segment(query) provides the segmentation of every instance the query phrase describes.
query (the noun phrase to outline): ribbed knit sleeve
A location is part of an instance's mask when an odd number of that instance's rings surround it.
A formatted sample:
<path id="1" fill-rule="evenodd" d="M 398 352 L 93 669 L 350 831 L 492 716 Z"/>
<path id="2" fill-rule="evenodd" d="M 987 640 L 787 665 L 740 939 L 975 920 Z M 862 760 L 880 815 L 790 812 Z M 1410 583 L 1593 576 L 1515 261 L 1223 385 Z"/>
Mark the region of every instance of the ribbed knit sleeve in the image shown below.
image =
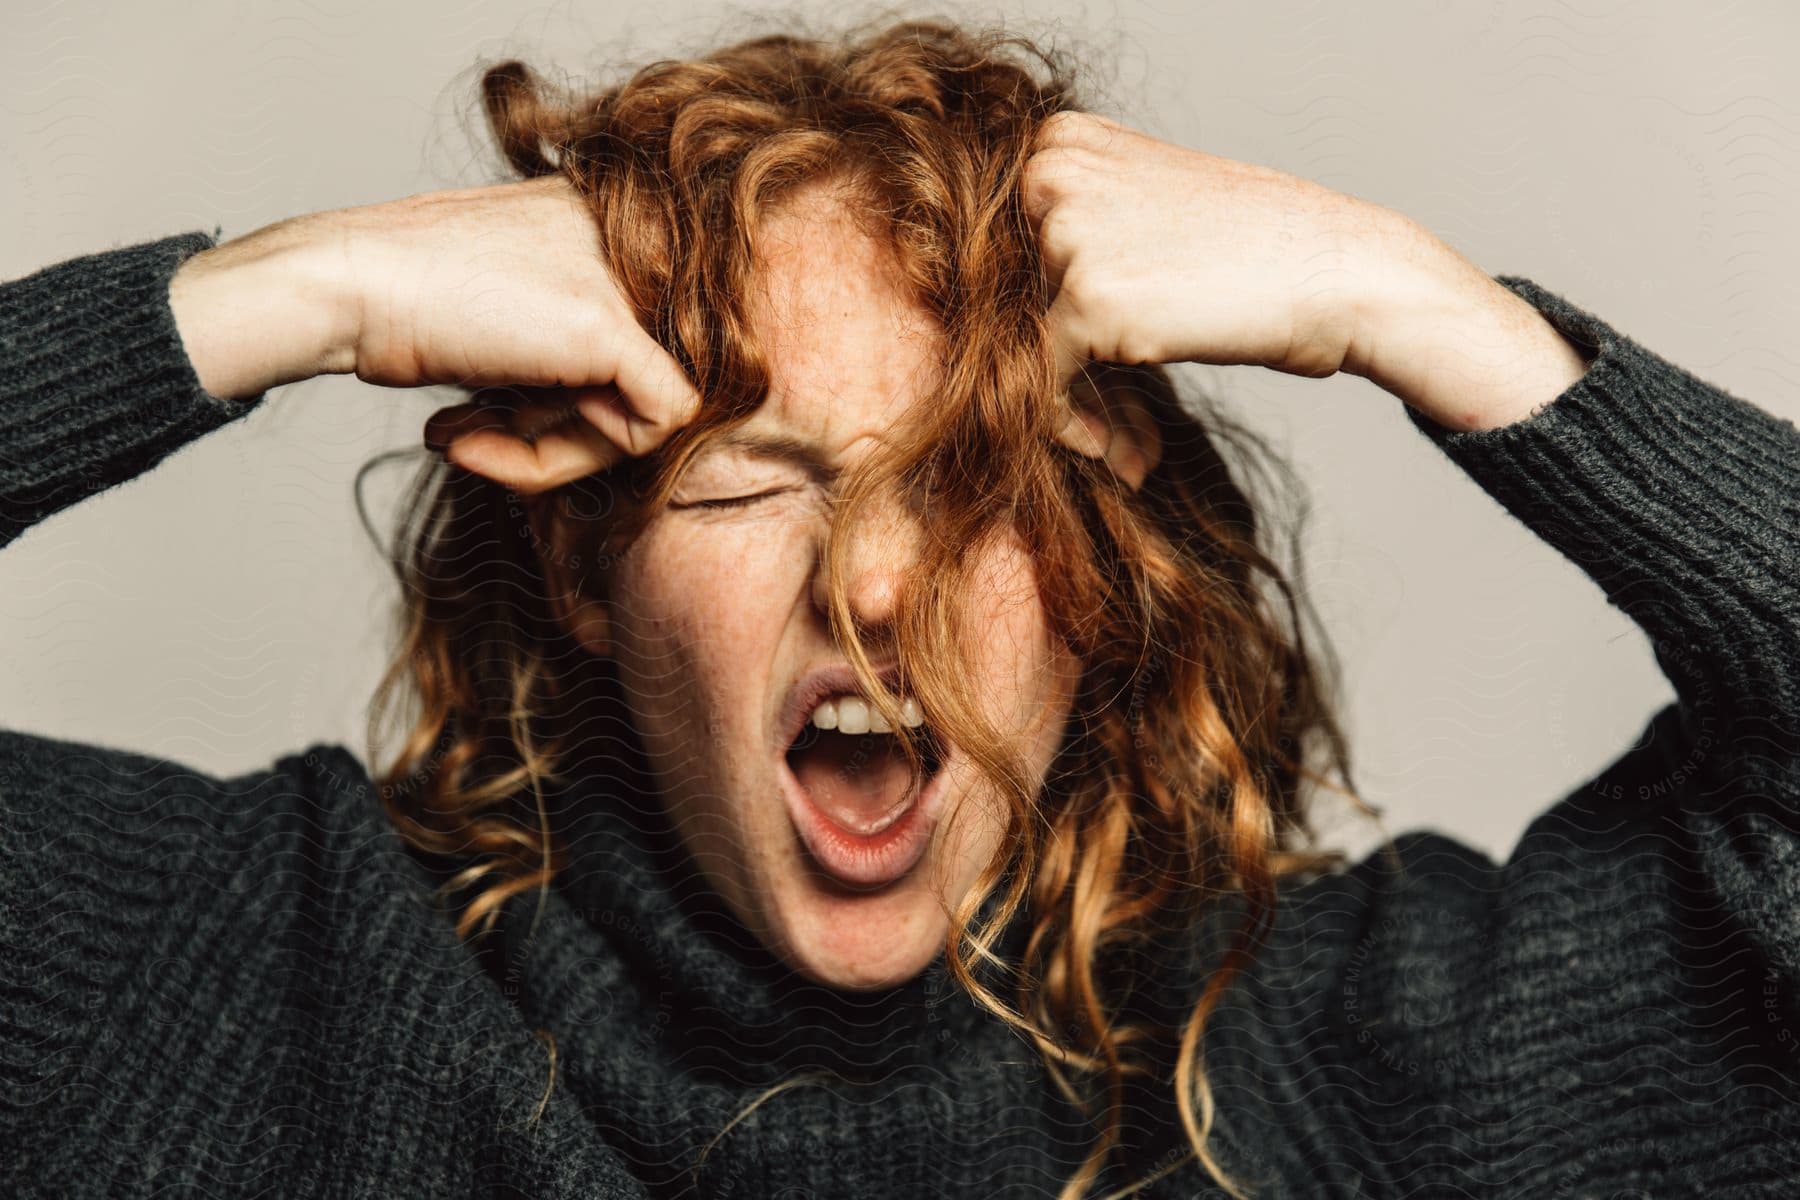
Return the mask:
<path id="1" fill-rule="evenodd" d="M 1609 600 L 1641 627 L 1676 694 L 1675 711 L 1652 726 L 1657 777 L 1619 799 L 1652 809 L 1675 802 L 1713 888 L 1760 939 L 1763 951 L 1787 978 L 1800 986 L 1800 428 L 1669 363 L 1593 315 L 1524 278 L 1503 276 L 1500 281 L 1532 304 L 1567 337 L 1599 351 L 1584 377 L 1532 417 L 1492 431 L 1450 431 L 1409 407 L 1412 423 L 1503 506 L 1590 576 Z"/>
<path id="2" fill-rule="evenodd" d="M 1503 506 L 1592 577 L 1608 598 L 1646 631 L 1696 740 L 1708 735 L 1738 755 L 1791 752 L 1800 703 L 1800 432 L 1794 424 L 1701 380 L 1528 279 L 1508 275 L 1498 280 L 1538 309 L 1566 337 L 1598 351 L 1584 377 L 1531 417 L 1491 431 L 1450 431 L 1409 406 L 1410 421 Z"/>
<path id="3" fill-rule="evenodd" d="M 462 944 L 385 815 L 367 769 L 345 748 L 319 744 L 232 779 L 120 749 L 0 728 L 0 1196 L 500 1196 L 636 1198 L 644 1194 L 616 1153 L 553 1081 L 555 1061 Z M 64 262 L 0 287 L 0 545 L 54 512 L 145 471 L 188 442 L 249 412 L 261 398 L 221 400 L 202 389 L 170 311 L 167 286 L 179 264 L 214 239 L 192 232 Z"/>
<path id="4" fill-rule="evenodd" d="M 1433 1196 L 1671 1194 L 1789 1195 L 1800 1170 L 1800 765 L 1800 429 L 1676 366 L 1559 296 L 1521 277 L 1500 278 L 1572 341 L 1595 352 L 1584 376 L 1528 417 L 1495 430 L 1453 431 L 1408 408 L 1412 424 L 1511 514 L 1575 565 L 1642 629 L 1677 695 L 1614 762 L 1541 814 L 1503 863 L 1436 831 L 1406 832 L 1347 871 L 1317 877 L 1288 891 L 1254 976 L 1215 1024 L 1209 1065 L 1226 1134 L 1248 1168 L 1282 1159 L 1330 1194 Z M 1447 795 L 1442 823 L 1451 825 L 1468 798 Z"/>
<path id="5" fill-rule="evenodd" d="M 168 299 L 169 282 L 183 260 L 215 244 L 213 236 L 195 231 L 67 260 L 0 287 L 0 547 L 12 542 L 29 526 L 100 491 L 142 473 L 185 444 L 253 410 L 263 396 L 226 400 L 205 392 L 186 353 Z"/>

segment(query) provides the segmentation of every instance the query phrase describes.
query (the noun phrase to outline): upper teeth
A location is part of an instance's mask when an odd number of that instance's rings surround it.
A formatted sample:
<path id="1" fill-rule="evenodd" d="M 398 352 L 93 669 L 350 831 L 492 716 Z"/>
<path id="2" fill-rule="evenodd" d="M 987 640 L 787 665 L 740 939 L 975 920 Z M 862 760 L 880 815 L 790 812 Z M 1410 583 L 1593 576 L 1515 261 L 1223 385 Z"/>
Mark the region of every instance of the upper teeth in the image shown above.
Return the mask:
<path id="1" fill-rule="evenodd" d="M 822 730 L 836 730 L 846 734 L 891 733 L 893 728 L 880 711 L 871 707 L 865 698 L 858 696 L 843 696 L 821 702 L 811 714 L 810 723 Z M 902 702 L 901 719 L 908 728 L 918 728 L 924 724 L 922 712 L 915 699 L 909 696 Z"/>

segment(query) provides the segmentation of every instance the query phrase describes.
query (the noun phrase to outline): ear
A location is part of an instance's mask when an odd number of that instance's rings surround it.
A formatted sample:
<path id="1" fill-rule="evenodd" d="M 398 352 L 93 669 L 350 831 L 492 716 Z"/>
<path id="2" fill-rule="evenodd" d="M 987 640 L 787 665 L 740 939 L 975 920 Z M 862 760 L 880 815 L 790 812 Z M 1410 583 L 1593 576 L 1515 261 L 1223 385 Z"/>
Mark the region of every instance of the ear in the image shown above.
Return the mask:
<path id="1" fill-rule="evenodd" d="M 581 593 L 578 587 L 578 575 L 560 538 L 552 507 L 559 502 L 553 492 L 528 497 L 525 504 L 549 604 L 556 620 L 576 642 L 597 656 L 607 656 L 611 649 L 610 618 L 604 602 Z"/>

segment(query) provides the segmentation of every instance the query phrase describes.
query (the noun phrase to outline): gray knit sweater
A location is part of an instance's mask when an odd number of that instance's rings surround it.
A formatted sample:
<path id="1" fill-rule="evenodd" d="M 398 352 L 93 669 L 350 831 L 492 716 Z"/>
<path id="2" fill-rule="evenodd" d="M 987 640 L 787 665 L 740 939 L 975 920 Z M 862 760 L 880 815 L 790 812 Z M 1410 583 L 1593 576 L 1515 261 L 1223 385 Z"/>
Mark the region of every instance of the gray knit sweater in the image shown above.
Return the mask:
<path id="1" fill-rule="evenodd" d="M 890 993 L 842 995 L 792 977 L 696 885 L 655 812 L 616 799 L 598 778 L 577 779 L 552 798 L 576 862 L 533 926 L 537 896 L 516 898 L 498 954 L 477 958 L 456 939 L 419 864 L 385 822 L 367 772 L 347 749 L 320 743 L 234 779 L 115 749 L 0 730 L 0 1194 L 28 1196 L 1049 1196 L 1080 1161 L 1089 1139 L 1023 1042 L 961 998 L 936 966 Z M 1502 278 L 1570 337 L 1598 350 L 1588 374 L 1531 418 L 1497 431 L 1453 434 L 1408 409 L 1416 428 L 1519 520 L 1576 564 L 1646 632 L 1677 697 L 1615 763 L 1543 814 L 1500 865 L 1442 835 L 1413 834 L 1349 869 L 1292 885 L 1262 954 L 1210 1022 L 1207 1048 L 1221 1162 L 1265 1196 L 1769 1196 L 1800 1194 L 1800 430 L 1670 364 L 1530 280 Z M 166 302 L 173 267 L 213 239 L 193 233 L 79 258 L 0 287 L 0 545 L 63 508 L 128 479 L 254 406 L 207 396 L 185 355 Z M 1140 1001 L 1175 1012 L 1198 992 L 1229 912 L 1168 944 Z M 1144 1088 L 1127 1137 L 1134 1171 L 1180 1156 L 1164 1081 Z M 1221 1195 L 1191 1161 L 1147 1189 L 1150 1197 Z M 781 1091 L 700 1151 L 765 1086 L 799 1075 L 805 1082 Z"/>

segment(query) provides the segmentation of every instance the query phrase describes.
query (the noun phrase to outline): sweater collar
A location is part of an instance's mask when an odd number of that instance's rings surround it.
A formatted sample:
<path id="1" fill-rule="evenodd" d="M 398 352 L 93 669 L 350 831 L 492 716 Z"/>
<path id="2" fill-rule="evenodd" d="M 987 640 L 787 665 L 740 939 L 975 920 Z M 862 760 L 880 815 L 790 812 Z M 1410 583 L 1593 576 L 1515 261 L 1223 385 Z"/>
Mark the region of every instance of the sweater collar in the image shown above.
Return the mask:
<path id="1" fill-rule="evenodd" d="M 629 1004 L 636 1023 L 659 1022 L 693 1054 L 746 1078 L 783 1076 L 799 1070 L 884 1071 L 906 1062 L 925 1061 L 947 1041 L 972 1038 L 998 1023 L 952 980 L 941 951 L 921 974 L 896 987 L 872 992 L 845 992 L 811 981 L 779 960 L 730 911 L 689 857 L 660 802 L 653 797 L 627 797 L 617 783 L 594 773 L 575 774 L 545 797 L 551 825 L 565 848 L 565 867 L 543 896 L 535 889 L 514 897 L 503 913 L 504 972 L 528 1016 L 554 1029 L 597 1030 Z M 1004 931 L 997 947 L 1006 961 L 1018 961 L 1027 925 L 1022 911 Z M 984 975 L 986 985 L 1009 997 L 1009 983 Z M 992 916 L 992 897 L 982 917 Z"/>

